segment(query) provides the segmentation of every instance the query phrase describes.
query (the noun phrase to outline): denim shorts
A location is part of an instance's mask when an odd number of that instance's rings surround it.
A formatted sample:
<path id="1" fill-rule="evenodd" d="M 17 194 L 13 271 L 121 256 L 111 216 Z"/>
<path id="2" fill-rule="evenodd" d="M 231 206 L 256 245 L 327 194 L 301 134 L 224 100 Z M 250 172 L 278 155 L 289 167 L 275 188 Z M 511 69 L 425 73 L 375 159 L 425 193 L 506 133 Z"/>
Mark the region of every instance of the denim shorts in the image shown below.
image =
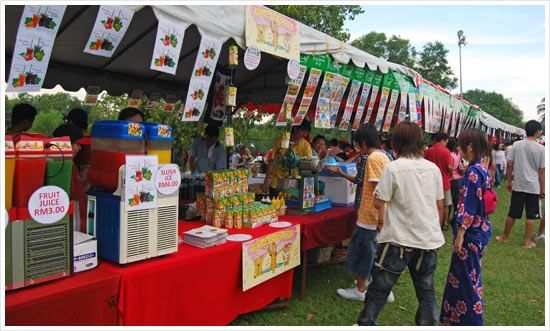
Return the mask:
<path id="1" fill-rule="evenodd" d="M 368 278 L 374 263 L 376 257 L 377 245 L 376 239 L 377 239 L 377 230 L 370 230 L 357 226 L 353 234 L 348 248 L 348 252 L 345 267 L 349 272 Z"/>

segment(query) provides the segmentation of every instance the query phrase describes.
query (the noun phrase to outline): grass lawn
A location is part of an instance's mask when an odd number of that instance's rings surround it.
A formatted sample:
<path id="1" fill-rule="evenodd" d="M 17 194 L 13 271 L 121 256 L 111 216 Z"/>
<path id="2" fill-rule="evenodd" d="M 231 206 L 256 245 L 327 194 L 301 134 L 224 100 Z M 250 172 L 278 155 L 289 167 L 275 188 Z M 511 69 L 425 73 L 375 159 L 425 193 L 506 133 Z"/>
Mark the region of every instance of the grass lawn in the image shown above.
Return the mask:
<path id="1" fill-rule="evenodd" d="M 507 325 L 511 326 L 526 325 L 544 326 L 545 292 L 545 270 L 544 265 L 545 257 L 544 244 L 539 242 L 537 247 L 529 250 L 522 247 L 525 227 L 523 221 L 517 221 L 512 233 L 510 243 L 502 244 L 493 239 L 502 233 L 508 209 L 510 195 L 503 186 L 497 190 L 500 199 L 498 209 L 490 218 L 493 228 L 493 235 L 483 261 L 483 284 L 485 292 L 485 325 Z M 308 289 L 305 301 L 299 299 L 299 281 L 300 277 L 299 266 L 295 272 L 294 292 L 289 309 L 256 312 L 240 316 L 231 325 L 260 325 L 299 326 L 322 325 L 332 326 L 336 325 L 349 326 L 355 323 L 363 304 L 362 302 L 345 300 L 336 295 L 336 289 L 350 286 L 355 278 L 343 270 L 343 264 L 322 266 L 310 269 L 308 273 Z M 409 273 L 405 272 L 393 290 L 396 300 L 384 307 L 379 320 L 379 325 L 413 325 L 417 304 L 414 288 Z M 452 230 L 445 232 L 446 243 L 439 255 L 436 277 L 436 297 L 440 305 L 451 256 Z M 538 228 L 538 221 L 535 226 L 535 233 Z"/>

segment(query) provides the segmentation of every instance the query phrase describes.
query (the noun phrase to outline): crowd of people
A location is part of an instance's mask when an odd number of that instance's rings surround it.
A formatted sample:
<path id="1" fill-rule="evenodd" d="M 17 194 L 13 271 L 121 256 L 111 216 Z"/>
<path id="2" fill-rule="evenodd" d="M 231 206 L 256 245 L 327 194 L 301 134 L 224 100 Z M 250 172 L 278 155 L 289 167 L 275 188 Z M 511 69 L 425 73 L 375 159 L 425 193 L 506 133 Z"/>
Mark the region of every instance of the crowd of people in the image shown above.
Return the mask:
<path id="1" fill-rule="evenodd" d="M 537 246 L 531 239 L 535 221 L 541 219 L 537 239 L 544 240 L 544 214 L 540 211 L 544 203 L 544 147 L 536 141 L 543 134 L 539 121 L 528 121 L 525 126 L 527 138 L 511 144 L 490 144 L 487 135 L 479 129 L 471 128 L 463 130 L 456 140 L 443 132 L 433 134 L 430 148 L 426 148 L 421 128 L 416 123 L 402 122 L 396 125 L 391 135 L 381 135 L 371 123 L 362 124 L 353 137 L 356 147 L 344 140 L 332 139 L 319 135 L 310 140 L 311 124 L 305 119 L 301 125 L 293 127 L 288 144 L 295 154 L 302 158 L 316 156 L 323 161 L 333 156 L 337 161 L 357 162 L 357 176 L 350 176 L 337 169 L 331 171 L 357 184 L 355 207 L 357 211 L 357 225 L 350 241 L 345 268 L 355 275 L 355 283 L 349 288 L 337 288 L 337 294 L 346 299 L 364 301 L 364 306 L 358 317 L 358 325 L 375 325 L 384 304 L 395 299 L 392 289 L 405 269 L 409 270 L 419 303 L 416 318 L 416 325 L 483 325 L 483 304 L 482 259 L 493 233 L 489 216 L 496 207 L 496 195 L 492 187 L 498 187 L 505 179 L 507 190 L 511 192 L 510 206 L 503 235 L 494 238 L 501 243 L 507 243 L 516 220 L 526 212 L 525 249 Z M 72 109 L 63 124 L 53 131 L 53 136 L 70 136 L 75 160 L 70 196 L 84 206 L 84 193 L 90 188 L 86 174 L 89 164 L 88 114 L 80 109 Z M 189 151 L 189 166 L 194 173 L 227 168 L 226 148 L 219 142 L 219 128 L 208 124 L 203 135 L 194 140 Z M 443 232 L 450 227 L 453 233 L 452 255 L 442 300 L 442 307 L 438 309 L 434 283 L 438 252 L 445 242 Z M 19 104 L 13 110 L 7 134 L 17 136 L 29 130 L 37 113 L 33 105 Z M 276 197 L 282 181 L 289 173 L 280 162 L 268 162 L 264 191 Z M 245 167 L 252 159 L 247 146 L 240 144 L 235 147 L 229 164 L 233 168 Z M 118 120 L 144 121 L 144 114 L 134 107 L 121 110 Z M 272 159 L 282 158 L 280 151 L 284 141 L 280 137 L 274 144 Z M 85 210 L 81 207 L 80 215 L 85 219 Z"/>

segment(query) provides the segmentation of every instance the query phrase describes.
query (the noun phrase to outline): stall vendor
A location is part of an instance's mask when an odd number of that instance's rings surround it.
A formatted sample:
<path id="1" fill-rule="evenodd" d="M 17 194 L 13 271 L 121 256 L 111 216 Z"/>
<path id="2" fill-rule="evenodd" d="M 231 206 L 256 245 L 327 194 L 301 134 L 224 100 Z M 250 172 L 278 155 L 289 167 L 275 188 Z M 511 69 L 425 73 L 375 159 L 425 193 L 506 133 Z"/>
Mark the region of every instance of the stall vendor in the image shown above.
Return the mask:
<path id="1" fill-rule="evenodd" d="M 15 106 L 12 111 L 11 116 L 11 125 L 6 130 L 6 135 L 17 136 L 31 129 L 33 125 L 37 112 L 36 108 L 29 104 L 25 103 L 20 103 Z"/>
<path id="2" fill-rule="evenodd" d="M 189 164 L 192 172 L 205 173 L 214 170 L 227 169 L 227 160 L 225 147 L 218 141 L 219 135 L 219 128 L 216 126 L 211 124 L 206 127 L 203 137 L 197 137 L 192 144 L 189 153 Z"/>
<path id="3" fill-rule="evenodd" d="M 272 196 L 277 196 L 279 191 L 279 181 L 287 177 L 289 172 L 288 169 L 283 168 L 280 162 L 282 156 L 279 151 L 282 143 L 282 137 L 275 142 L 273 150 L 273 157 L 269 162 L 265 180 L 263 187 L 263 192 L 268 192 Z M 311 125 L 308 120 L 304 119 L 301 125 L 293 127 L 290 138 L 290 147 L 294 153 L 303 158 L 306 157 L 312 157 L 312 151 L 311 146 L 305 138 L 308 136 L 311 130 Z"/>
<path id="4" fill-rule="evenodd" d="M 235 151 L 231 157 L 231 163 L 230 165 L 231 169 L 244 168 L 246 167 L 248 163 L 252 161 L 252 158 L 249 150 L 245 144 L 239 144 L 235 147 Z"/>
<path id="5" fill-rule="evenodd" d="M 143 112 L 136 108 L 132 107 L 128 107 L 123 109 L 119 112 L 118 120 L 124 120 L 136 122 L 140 123 L 144 122 L 144 116 Z"/>

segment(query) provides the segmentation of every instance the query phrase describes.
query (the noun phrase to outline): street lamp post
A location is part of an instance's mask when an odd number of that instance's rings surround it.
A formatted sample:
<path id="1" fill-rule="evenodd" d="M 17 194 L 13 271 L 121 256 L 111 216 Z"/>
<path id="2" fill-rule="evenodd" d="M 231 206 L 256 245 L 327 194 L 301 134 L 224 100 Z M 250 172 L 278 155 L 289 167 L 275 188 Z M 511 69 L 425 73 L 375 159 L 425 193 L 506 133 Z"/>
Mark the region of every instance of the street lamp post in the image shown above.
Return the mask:
<path id="1" fill-rule="evenodd" d="M 458 38 L 459 54 L 459 61 L 460 81 L 460 97 L 462 97 L 463 90 L 462 89 L 462 77 L 461 58 L 461 46 L 465 46 L 466 44 L 466 37 L 461 29 L 457 33 Z"/>

